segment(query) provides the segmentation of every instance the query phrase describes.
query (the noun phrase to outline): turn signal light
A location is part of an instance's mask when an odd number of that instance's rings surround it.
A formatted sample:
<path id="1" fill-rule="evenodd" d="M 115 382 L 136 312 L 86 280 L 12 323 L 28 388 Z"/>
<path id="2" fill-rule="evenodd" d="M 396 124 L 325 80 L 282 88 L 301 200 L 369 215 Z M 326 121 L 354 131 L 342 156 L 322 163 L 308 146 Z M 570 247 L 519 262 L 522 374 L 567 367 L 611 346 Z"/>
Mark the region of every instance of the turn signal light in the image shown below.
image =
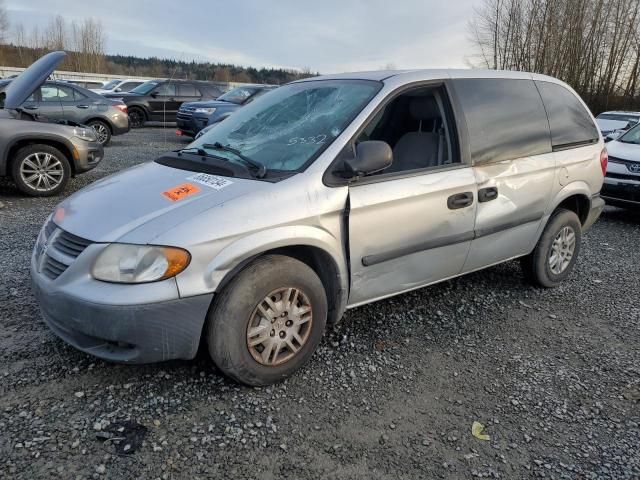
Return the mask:
<path id="1" fill-rule="evenodd" d="M 607 174 L 606 173 L 608 162 L 608 153 L 605 147 L 601 152 L 600 157 L 600 162 L 603 175 Z"/>

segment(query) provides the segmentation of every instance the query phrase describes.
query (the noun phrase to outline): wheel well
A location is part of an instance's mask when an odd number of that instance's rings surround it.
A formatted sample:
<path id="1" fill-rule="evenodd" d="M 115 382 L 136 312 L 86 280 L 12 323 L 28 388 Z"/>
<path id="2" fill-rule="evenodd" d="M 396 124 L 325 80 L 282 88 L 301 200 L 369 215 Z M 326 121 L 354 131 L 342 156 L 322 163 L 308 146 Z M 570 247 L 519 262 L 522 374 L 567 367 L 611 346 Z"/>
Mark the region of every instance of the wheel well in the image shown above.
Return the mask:
<path id="1" fill-rule="evenodd" d="M 246 260 L 229 272 L 218 286 L 217 291 L 221 290 L 241 270 L 254 260 L 259 257 L 270 254 L 276 254 L 288 256 L 296 259 L 306 264 L 318 275 L 324 286 L 327 297 L 328 308 L 327 325 L 333 325 L 340 319 L 344 310 L 345 301 L 341 298 L 342 292 L 340 286 L 340 272 L 336 263 L 330 254 L 320 248 L 306 245 L 295 245 L 268 250 Z"/>
<path id="2" fill-rule="evenodd" d="M 589 212 L 591 204 L 590 199 L 586 195 L 579 194 L 573 195 L 563 200 L 556 208 L 557 209 L 561 208 L 569 210 L 574 212 L 579 218 L 582 225 L 584 225 L 588 217 Z"/>
<path id="3" fill-rule="evenodd" d="M 112 134 L 113 134 L 113 129 L 111 124 L 108 120 L 98 117 L 95 117 L 88 119 L 84 122 L 87 124 L 93 121 L 100 121 L 100 122 L 105 124 Z"/>
<path id="4" fill-rule="evenodd" d="M 137 109 L 141 111 L 144 115 L 147 120 L 149 118 L 149 114 L 146 108 L 147 107 L 145 107 L 141 105 L 130 105 L 132 106 L 127 106 L 129 112 L 130 111 L 133 109 Z"/>
<path id="5" fill-rule="evenodd" d="M 73 176 L 75 173 L 75 163 L 70 150 L 64 143 L 55 140 L 45 139 L 20 139 L 10 147 L 7 153 L 7 174 L 11 176 L 12 168 L 12 164 L 14 160 L 14 157 L 18 150 L 26 146 L 39 144 L 48 145 L 57 149 L 62 153 L 63 153 L 69 162 Z"/>

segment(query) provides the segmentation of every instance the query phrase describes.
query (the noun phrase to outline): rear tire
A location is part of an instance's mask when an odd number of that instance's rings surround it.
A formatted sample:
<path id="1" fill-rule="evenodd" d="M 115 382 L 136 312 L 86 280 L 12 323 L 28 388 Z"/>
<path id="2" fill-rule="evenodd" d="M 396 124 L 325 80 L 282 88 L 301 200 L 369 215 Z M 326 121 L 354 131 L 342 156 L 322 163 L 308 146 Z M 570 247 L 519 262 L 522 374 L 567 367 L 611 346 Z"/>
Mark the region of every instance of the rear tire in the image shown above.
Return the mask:
<path id="1" fill-rule="evenodd" d="M 32 144 L 19 149 L 11 161 L 11 167 L 12 179 L 19 190 L 28 195 L 38 197 L 52 196 L 57 194 L 65 188 L 70 178 L 71 168 L 68 160 L 64 154 L 52 146 L 44 144 Z"/>
<path id="2" fill-rule="evenodd" d="M 574 212 L 566 209 L 558 209 L 550 218 L 533 252 L 521 259 L 521 266 L 526 279 L 534 284 L 547 288 L 556 287 L 566 279 L 572 272 L 580 250 L 582 230 L 580 220 Z"/>
<path id="3" fill-rule="evenodd" d="M 142 128 L 147 120 L 146 114 L 142 108 L 136 107 L 132 107 L 128 109 L 129 120 L 131 128 Z"/>
<path id="4" fill-rule="evenodd" d="M 102 146 L 106 146 L 109 142 L 112 136 L 110 127 L 106 122 L 99 120 L 94 120 L 87 123 L 87 126 L 91 127 L 94 131 L 99 142 Z"/>
<path id="5" fill-rule="evenodd" d="M 209 313 L 206 336 L 210 354 L 217 367 L 236 381 L 253 386 L 268 385 L 282 380 L 303 366 L 310 358 L 320 342 L 324 332 L 327 318 L 327 300 L 325 290 L 320 279 L 309 266 L 293 258 L 281 255 L 268 255 L 259 258 L 245 268 L 222 290 Z"/>

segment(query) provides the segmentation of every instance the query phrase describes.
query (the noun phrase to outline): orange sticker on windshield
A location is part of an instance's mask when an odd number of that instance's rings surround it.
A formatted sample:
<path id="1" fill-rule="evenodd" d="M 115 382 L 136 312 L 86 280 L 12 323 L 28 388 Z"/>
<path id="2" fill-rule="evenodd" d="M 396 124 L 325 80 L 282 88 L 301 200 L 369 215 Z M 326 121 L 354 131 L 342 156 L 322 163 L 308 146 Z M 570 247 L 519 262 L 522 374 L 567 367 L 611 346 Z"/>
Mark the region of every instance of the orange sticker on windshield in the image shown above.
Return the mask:
<path id="1" fill-rule="evenodd" d="M 162 192 L 162 195 L 174 202 L 182 199 L 191 195 L 198 193 L 200 190 L 198 187 L 190 183 L 185 183 L 178 186 L 172 188 L 166 191 Z"/>

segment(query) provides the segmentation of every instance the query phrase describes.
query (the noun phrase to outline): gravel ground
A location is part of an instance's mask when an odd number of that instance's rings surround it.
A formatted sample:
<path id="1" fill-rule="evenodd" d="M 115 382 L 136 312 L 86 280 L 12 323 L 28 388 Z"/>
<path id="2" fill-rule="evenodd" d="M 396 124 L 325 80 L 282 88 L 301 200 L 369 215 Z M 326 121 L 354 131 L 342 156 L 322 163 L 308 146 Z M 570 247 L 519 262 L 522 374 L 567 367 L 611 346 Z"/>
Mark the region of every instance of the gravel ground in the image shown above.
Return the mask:
<path id="1" fill-rule="evenodd" d="M 616 478 L 640 478 L 640 302 L 638 298 L 640 215 L 609 207 L 585 238 L 577 269 L 566 284 L 554 290 L 534 289 L 523 282 L 517 263 L 513 262 L 348 312 L 343 322 L 327 336 L 308 367 L 282 384 L 260 389 L 241 387 L 220 376 L 203 352 L 193 361 L 141 366 L 107 364 L 64 345 L 42 323 L 28 283 L 29 256 L 41 224 L 60 198 L 30 199 L 20 196 L 11 186 L 0 185 L 0 246 L 0 300 L 0 477 L 11 478 L 341 478 Z M 103 176 L 151 158 L 165 150 L 187 143 L 168 130 L 146 128 L 115 138 L 99 168 L 72 181 L 67 194 Z M 482 422 L 491 440 L 483 441 L 471 436 L 472 422 Z"/>

